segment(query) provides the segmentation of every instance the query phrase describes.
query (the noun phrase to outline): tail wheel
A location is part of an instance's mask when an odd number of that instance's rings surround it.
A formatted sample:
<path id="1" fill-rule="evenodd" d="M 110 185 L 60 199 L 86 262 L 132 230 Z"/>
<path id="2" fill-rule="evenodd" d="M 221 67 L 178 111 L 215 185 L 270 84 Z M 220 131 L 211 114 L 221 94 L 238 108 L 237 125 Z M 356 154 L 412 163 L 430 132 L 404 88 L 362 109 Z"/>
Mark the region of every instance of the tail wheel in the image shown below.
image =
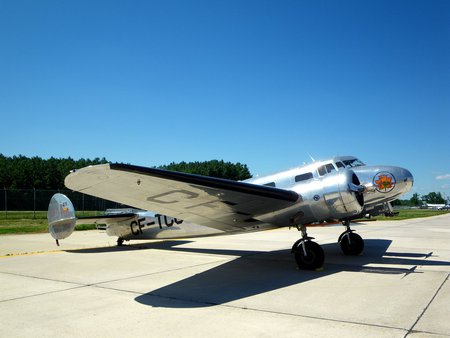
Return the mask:
<path id="1" fill-rule="evenodd" d="M 305 241 L 304 243 L 305 248 L 303 250 L 303 245 L 301 242 L 295 250 L 295 259 L 297 264 L 300 269 L 313 270 L 317 269 L 322 267 L 324 262 L 324 252 L 321 246 L 315 242 L 311 241 Z"/>
<path id="2" fill-rule="evenodd" d="M 364 248 L 364 240 L 357 234 L 353 232 L 343 234 L 340 240 L 340 245 L 342 250 L 345 255 L 357 255 L 361 254 Z"/>

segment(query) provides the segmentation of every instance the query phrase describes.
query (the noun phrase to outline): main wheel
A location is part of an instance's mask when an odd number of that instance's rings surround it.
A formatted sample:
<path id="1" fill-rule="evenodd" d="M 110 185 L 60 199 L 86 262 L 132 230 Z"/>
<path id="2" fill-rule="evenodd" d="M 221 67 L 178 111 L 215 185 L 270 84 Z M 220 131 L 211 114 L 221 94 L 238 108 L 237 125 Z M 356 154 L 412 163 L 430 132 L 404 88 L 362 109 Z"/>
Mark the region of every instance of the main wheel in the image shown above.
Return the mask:
<path id="1" fill-rule="evenodd" d="M 344 254 L 349 255 L 358 255 L 363 252 L 364 246 L 364 240 L 357 234 L 353 232 L 349 232 L 351 233 L 346 233 L 341 237 L 340 241 L 340 245 L 342 250 Z"/>
<path id="2" fill-rule="evenodd" d="M 306 256 L 302 244 L 298 245 L 295 251 L 295 259 L 297 264 L 300 269 L 313 270 L 317 269 L 322 267 L 324 262 L 324 252 L 321 246 L 315 242 L 311 241 L 304 242 L 305 246 Z"/>

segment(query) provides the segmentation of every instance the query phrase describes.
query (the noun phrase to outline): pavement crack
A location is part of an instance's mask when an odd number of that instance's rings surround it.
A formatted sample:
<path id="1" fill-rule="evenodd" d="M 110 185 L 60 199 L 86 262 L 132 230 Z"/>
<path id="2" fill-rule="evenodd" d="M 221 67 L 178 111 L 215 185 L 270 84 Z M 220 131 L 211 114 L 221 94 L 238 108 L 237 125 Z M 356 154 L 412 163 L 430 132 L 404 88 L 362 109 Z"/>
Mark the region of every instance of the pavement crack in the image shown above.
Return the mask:
<path id="1" fill-rule="evenodd" d="M 83 285 L 79 285 L 79 286 L 72 287 L 59 290 L 54 290 L 46 292 L 38 293 L 25 296 L 17 297 L 8 299 L 0 300 L 0 304 L 1 303 L 18 300 L 41 296 L 46 295 L 58 293 L 87 287 L 88 286 Z"/>
<path id="2" fill-rule="evenodd" d="M 308 319 L 319 320 L 336 323 L 345 323 L 355 325 L 388 329 L 393 329 L 397 330 L 406 331 L 405 328 L 367 323 L 339 319 L 335 319 L 315 316 L 310 316 L 302 314 L 298 314 L 280 311 L 274 311 L 249 307 L 237 306 L 227 304 L 223 304 L 215 302 L 211 302 L 185 298 L 157 294 L 152 292 L 143 294 L 143 293 L 126 290 L 105 287 L 99 286 L 101 288 L 111 289 L 113 290 L 142 295 L 148 297 L 153 297 L 166 300 L 190 303 L 197 304 L 205 306 L 215 306 L 238 310 L 253 311 L 253 312 L 262 313 L 275 314 L 283 316 L 295 317 Z"/>
<path id="3" fill-rule="evenodd" d="M 431 305 L 434 300 L 437 296 L 440 291 L 449 278 L 450 274 L 447 274 L 443 281 L 438 288 L 428 303 L 418 317 L 406 334 L 404 337 L 406 338 L 409 335 L 414 332 L 414 328 L 420 320 Z"/>
<path id="4" fill-rule="evenodd" d="M 0 271 L 1 274 L 5 274 L 15 276 L 27 278 L 37 279 L 40 280 L 44 280 L 48 281 L 64 283 L 77 285 L 82 286 L 86 286 L 86 284 L 82 283 L 74 282 L 63 280 L 54 279 L 50 278 L 42 277 L 35 276 L 22 274 L 9 272 L 4 272 Z"/>
<path id="5" fill-rule="evenodd" d="M 171 272 L 192 268 L 203 266 L 210 265 L 220 262 L 221 264 L 223 261 L 227 261 L 230 259 L 225 259 L 222 261 L 217 261 L 198 264 L 194 265 L 179 267 L 179 268 L 163 270 L 155 272 L 126 277 L 99 282 L 90 284 L 92 286 L 99 286 L 102 284 L 110 283 L 115 282 L 126 280 L 143 277 Z"/>

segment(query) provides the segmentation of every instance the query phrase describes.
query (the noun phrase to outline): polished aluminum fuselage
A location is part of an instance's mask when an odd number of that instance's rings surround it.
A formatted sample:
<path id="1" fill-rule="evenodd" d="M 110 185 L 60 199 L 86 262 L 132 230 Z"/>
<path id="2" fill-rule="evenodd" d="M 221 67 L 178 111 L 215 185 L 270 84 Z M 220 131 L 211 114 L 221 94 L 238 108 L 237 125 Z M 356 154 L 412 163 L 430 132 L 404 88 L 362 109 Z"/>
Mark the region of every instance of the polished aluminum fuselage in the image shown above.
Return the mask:
<path id="1" fill-rule="evenodd" d="M 358 161 L 355 157 L 347 156 L 342 156 L 323 161 L 318 161 L 278 173 L 246 180 L 245 182 L 249 183 L 274 186 L 278 188 L 293 190 L 301 195 L 301 200 L 295 207 L 303 214 L 298 223 L 305 224 L 323 221 L 331 218 L 340 220 L 353 218 L 353 216 L 361 215 L 379 205 L 396 199 L 410 190 L 413 183 L 413 175 L 406 169 L 393 166 L 367 166 Z M 359 185 L 363 187 L 363 206 L 358 206 L 345 191 L 342 172 L 353 172 L 359 180 Z M 385 174 L 386 178 L 391 180 L 386 189 L 378 189 L 377 178 Z M 337 163 L 349 162 L 354 161 L 359 165 L 353 166 L 338 167 Z M 286 222 L 278 213 L 271 218 L 269 216 L 266 220 L 272 222 L 276 219 Z M 311 178 L 296 182 L 296 177 L 309 174 Z M 326 166 L 334 168 L 329 172 L 320 171 Z"/>

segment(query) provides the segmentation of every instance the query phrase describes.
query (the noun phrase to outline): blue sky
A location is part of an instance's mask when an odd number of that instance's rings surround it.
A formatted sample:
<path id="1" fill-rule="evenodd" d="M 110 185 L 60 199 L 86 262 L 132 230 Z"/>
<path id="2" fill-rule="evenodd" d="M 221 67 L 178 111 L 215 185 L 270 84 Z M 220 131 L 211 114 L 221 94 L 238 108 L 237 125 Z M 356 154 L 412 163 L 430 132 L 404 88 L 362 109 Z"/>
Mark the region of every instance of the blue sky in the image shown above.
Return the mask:
<path id="1" fill-rule="evenodd" d="M 208 1 L 46 1 L 0 0 L 0 153 L 9 156 L 22 154 L 27 156 L 87 158 L 104 157 L 111 161 L 151 166 L 181 161 L 200 161 L 214 159 L 246 163 L 254 175 L 286 169 L 310 161 L 308 153 L 317 159 L 338 155 L 356 155 L 368 164 L 391 164 L 409 168 L 415 176 L 414 191 L 422 195 L 437 190 L 450 197 L 450 1 L 440 1 L 260 1 L 234 0 Z"/>

